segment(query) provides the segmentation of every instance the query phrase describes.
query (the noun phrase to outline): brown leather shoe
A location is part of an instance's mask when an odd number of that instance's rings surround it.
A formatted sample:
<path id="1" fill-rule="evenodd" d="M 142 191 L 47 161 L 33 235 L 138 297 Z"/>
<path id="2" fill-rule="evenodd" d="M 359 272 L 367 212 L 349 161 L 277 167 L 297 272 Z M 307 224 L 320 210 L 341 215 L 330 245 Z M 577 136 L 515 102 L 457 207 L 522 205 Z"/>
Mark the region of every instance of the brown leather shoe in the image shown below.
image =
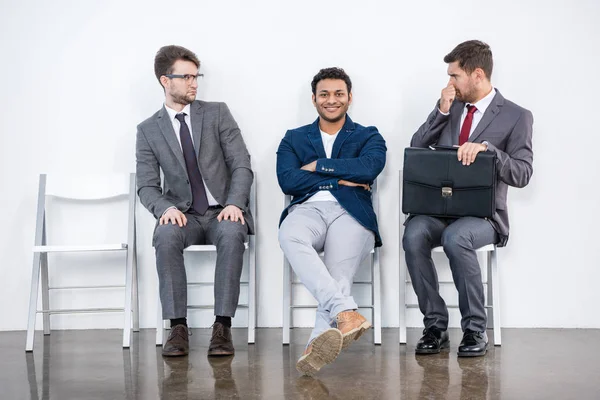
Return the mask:
<path id="1" fill-rule="evenodd" d="M 346 349 L 350 345 L 352 341 L 359 339 L 365 331 L 371 327 L 371 324 L 360 314 L 356 311 L 350 310 L 341 312 L 336 316 L 337 326 L 343 336 L 343 340 L 342 349 Z"/>
<path id="2" fill-rule="evenodd" d="M 312 376 L 321 369 L 324 365 L 332 363 L 340 353 L 343 339 L 341 333 L 338 329 L 332 328 L 323 332 L 312 340 L 296 364 L 296 369 L 305 376 Z"/>
<path id="3" fill-rule="evenodd" d="M 171 328 L 171 330 L 167 342 L 163 346 L 162 355 L 169 357 L 184 356 L 189 354 L 189 345 L 188 328 L 184 325 L 180 324 Z"/>
<path id="4" fill-rule="evenodd" d="M 231 329 L 219 322 L 215 322 L 212 327 L 213 329 L 212 335 L 208 351 L 208 356 L 229 356 L 235 353 L 232 341 Z"/>

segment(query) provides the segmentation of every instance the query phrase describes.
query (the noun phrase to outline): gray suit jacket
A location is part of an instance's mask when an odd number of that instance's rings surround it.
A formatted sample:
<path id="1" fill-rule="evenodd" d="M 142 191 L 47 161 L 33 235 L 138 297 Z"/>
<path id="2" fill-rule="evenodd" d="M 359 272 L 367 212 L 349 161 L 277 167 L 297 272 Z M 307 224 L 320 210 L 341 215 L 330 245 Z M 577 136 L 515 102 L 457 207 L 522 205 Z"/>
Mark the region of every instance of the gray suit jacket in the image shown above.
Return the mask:
<path id="1" fill-rule="evenodd" d="M 496 188 L 496 212 L 491 222 L 500 237 L 500 246 L 504 246 L 508 240 L 509 230 L 509 224 L 507 208 L 507 194 L 508 186 L 523 187 L 527 185 L 533 173 L 532 127 L 533 123 L 533 116 L 531 112 L 504 98 L 498 90 L 470 138 L 470 142 L 488 142 L 488 151 L 496 152 L 498 177 Z M 411 147 L 427 147 L 434 144 L 450 146 L 458 144 L 460 129 L 460 120 L 465 104 L 459 101 L 454 101 L 447 116 L 440 113 L 437 105 L 426 121 L 413 136 L 411 142 Z"/>
<path id="2" fill-rule="evenodd" d="M 253 219 L 249 209 L 249 196 L 253 178 L 249 154 L 237 124 L 225 103 L 196 101 L 191 104 L 190 113 L 194 146 L 197 154 L 200 171 L 210 192 L 222 206 L 235 205 L 244 211 L 247 225 L 250 235 L 254 232 Z M 164 105 L 159 111 L 138 125 L 136 147 L 136 167 L 138 194 L 141 202 L 158 220 L 167 208 L 174 206 L 183 212 L 189 211 L 192 201 L 192 194 L 188 179 L 183 153 Z M 164 178 L 164 189 L 161 185 L 160 170 L 162 169 Z"/>

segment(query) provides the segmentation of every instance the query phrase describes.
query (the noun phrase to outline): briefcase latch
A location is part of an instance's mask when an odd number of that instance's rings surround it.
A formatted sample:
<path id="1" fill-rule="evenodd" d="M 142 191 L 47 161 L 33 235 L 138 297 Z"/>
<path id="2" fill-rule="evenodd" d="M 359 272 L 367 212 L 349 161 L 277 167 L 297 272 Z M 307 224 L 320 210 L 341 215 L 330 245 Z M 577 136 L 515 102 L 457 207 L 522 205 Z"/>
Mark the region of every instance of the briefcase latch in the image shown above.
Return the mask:
<path id="1" fill-rule="evenodd" d="M 452 187 L 450 187 L 444 186 L 446 187 L 442 187 L 442 197 L 447 198 L 447 197 L 451 197 L 453 193 L 453 191 Z"/>

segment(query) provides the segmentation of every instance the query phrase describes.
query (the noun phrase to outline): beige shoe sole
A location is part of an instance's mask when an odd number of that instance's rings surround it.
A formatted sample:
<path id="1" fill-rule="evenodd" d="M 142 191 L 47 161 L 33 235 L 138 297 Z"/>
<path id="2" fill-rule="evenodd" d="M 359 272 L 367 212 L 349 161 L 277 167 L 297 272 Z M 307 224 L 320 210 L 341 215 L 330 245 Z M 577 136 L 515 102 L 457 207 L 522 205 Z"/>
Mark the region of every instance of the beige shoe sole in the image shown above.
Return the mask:
<path id="1" fill-rule="evenodd" d="M 341 333 L 338 329 L 332 328 L 325 331 L 318 336 L 311 342 L 312 348 L 310 353 L 302 356 L 298 361 L 296 365 L 297 370 L 304 375 L 312 376 L 321 369 L 324 365 L 332 363 L 337 358 L 341 351 L 343 339 Z"/>
<path id="2" fill-rule="evenodd" d="M 368 321 L 364 321 L 361 325 L 344 334 L 343 335 L 343 340 L 342 349 L 347 349 L 353 341 L 357 340 L 361 337 L 364 332 L 372 326 Z"/>

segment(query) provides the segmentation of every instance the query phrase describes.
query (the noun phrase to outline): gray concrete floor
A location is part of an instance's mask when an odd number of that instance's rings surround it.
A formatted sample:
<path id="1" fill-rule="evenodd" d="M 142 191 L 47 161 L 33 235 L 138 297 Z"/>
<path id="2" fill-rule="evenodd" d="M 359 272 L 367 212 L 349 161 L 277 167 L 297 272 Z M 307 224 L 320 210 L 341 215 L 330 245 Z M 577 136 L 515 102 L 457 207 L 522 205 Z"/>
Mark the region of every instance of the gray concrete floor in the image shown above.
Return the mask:
<path id="1" fill-rule="evenodd" d="M 399 346 L 397 329 L 384 329 L 382 346 L 373 346 L 371 331 L 339 356 L 336 362 L 323 368 L 316 378 L 301 377 L 295 369 L 295 362 L 302 352 L 309 333 L 309 329 L 293 329 L 292 335 L 293 344 L 281 346 L 281 329 L 258 329 L 256 345 L 245 344 L 246 334 L 245 329 L 234 329 L 235 358 L 208 359 L 206 355 L 210 334 L 208 329 L 193 329 L 190 357 L 164 360 L 154 342 L 155 330 L 149 329 L 133 334 L 133 344 L 130 350 L 121 349 L 121 332 L 117 330 L 53 331 L 50 336 L 36 335 L 34 353 L 24 352 L 25 332 L 0 332 L 0 399 L 222 399 L 230 398 L 253 399 L 486 399 L 600 399 L 600 351 L 595 345 L 600 342 L 600 330 L 512 329 L 503 329 L 503 347 L 491 348 L 485 357 L 465 359 L 456 357 L 456 350 L 461 337 L 460 330 L 451 330 L 451 349 L 438 355 L 416 356 L 413 348 L 420 335 L 420 330 L 409 329 L 408 345 Z"/>

